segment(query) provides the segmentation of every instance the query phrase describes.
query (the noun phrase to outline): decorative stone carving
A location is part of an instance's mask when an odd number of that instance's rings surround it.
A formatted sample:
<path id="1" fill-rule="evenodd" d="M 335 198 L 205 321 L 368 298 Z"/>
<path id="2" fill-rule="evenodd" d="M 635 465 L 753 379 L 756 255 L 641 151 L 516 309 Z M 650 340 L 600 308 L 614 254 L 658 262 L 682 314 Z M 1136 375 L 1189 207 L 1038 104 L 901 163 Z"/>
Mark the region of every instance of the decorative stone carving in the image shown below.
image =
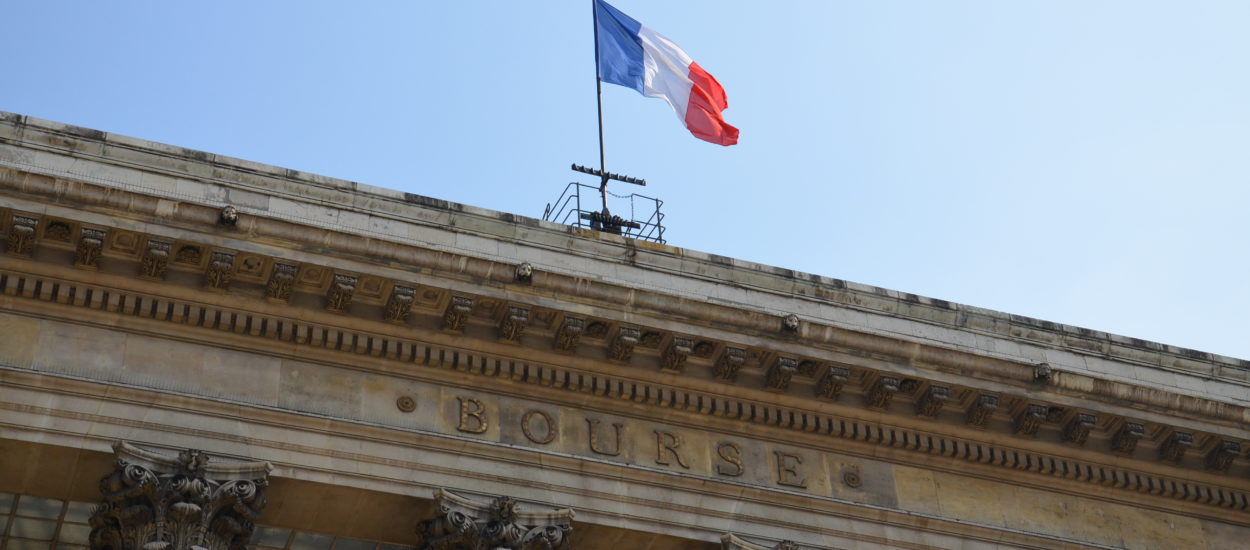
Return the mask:
<path id="1" fill-rule="evenodd" d="M 1087 439 L 1096 422 L 1096 415 L 1087 413 L 1077 413 L 1075 417 L 1066 424 L 1063 430 L 1063 440 L 1068 443 L 1078 446 L 1083 446 Z"/>
<path id="2" fill-rule="evenodd" d="M 200 248 L 193 245 L 183 245 L 178 250 L 174 258 L 176 262 L 194 265 L 198 265 L 201 261 L 202 255 Z"/>
<path id="3" fill-rule="evenodd" d="M 1229 468 L 1234 458 L 1239 455 L 1241 451 L 1241 446 L 1237 441 L 1221 440 L 1206 454 L 1205 465 L 1206 469 L 1214 472 L 1225 473 Z"/>
<path id="4" fill-rule="evenodd" d="M 673 337 L 671 342 L 665 350 L 661 357 L 661 371 L 675 373 L 679 373 L 684 370 L 685 362 L 692 351 L 693 343 L 692 339 L 681 337 Z"/>
<path id="5" fill-rule="evenodd" d="M 222 225 L 231 227 L 236 226 L 239 218 L 239 212 L 234 206 L 228 205 L 221 209 L 219 216 L 219 223 Z"/>
<path id="6" fill-rule="evenodd" d="M 529 319 L 529 309 L 517 306 L 508 306 L 507 311 L 500 323 L 499 328 L 499 339 L 510 342 L 518 342 L 523 334 Z"/>
<path id="7" fill-rule="evenodd" d="M 846 382 L 849 380 L 850 372 L 848 368 L 835 366 L 830 365 L 825 371 L 815 385 L 815 395 L 820 398 L 833 400 L 838 398 Z"/>
<path id="8" fill-rule="evenodd" d="M 567 351 L 571 351 L 575 350 L 578 344 L 580 336 L 585 326 L 585 319 L 570 317 L 565 317 L 561 326 L 557 329 L 553 345 L 556 350 Z"/>
<path id="9" fill-rule="evenodd" d="M 71 228 L 67 223 L 60 221 L 52 221 L 47 226 L 44 232 L 44 239 L 49 240 L 70 243 Z"/>
<path id="10" fill-rule="evenodd" d="M 1016 416 L 1013 423 L 1015 434 L 1027 437 L 1034 437 L 1038 431 L 1042 423 L 1046 418 L 1048 409 L 1045 405 L 1029 404 Z"/>
<path id="11" fill-rule="evenodd" d="M 104 230 L 89 228 L 83 228 L 75 250 L 74 266 L 82 269 L 93 270 L 98 269 L 98 261 L 102 252 L 103 244 L 106 234 Z"/>
<path id="12" fill-rule="evenodd" d="M 409 317 L 411 308 L 415 298 L 415 288 L 401 285 L 394 285 L 383 310 L 383 317 L 385 321 L 397 324 L 405 324 Z"/>
<path id="13" fill-rule="evenodd" d="M 565 508 L 541 512 L 524 511 L 512 497 L 499 497 L 488 505 L 481 504 L 439 488 L 434 496 L 438 517 L 418 523 L 416 550 L 571 550 L 571 538 L 573 510 Z"/>
<path id="14" fill-rule="evenodd" d="M 901 379 L 899 386 L 899 392 L 908 395 L 914 395 L 921 385 L 917 379 Z"/>
<path id="15" fill-rule="evenodd" d="M 662 340 L 663 336 L 660 332 L 648 331 L 649 332 L 644 332 L 639 341 L 639 345 L 643 347 L 653 349 L 658 348 Z"/>
<path id="16" fill-rule="evenodd" d="M 533 275 L 534 269 L 531 263 L 527 262 L 522 263 L 517 265 L 515 269 L 515 278 L 518 282 L 531 283 Z"/>
<path id="17" fill-rule="evenodd" d="M 326 295 L 327 301 L 326 310 L 333 313 L 345 313 L 350 305 L 355 292 L 358 279 L 356 276 L 335 273 L 333 277 Z"/>
<path id="18" fill-rule="evenodd" d="M 744 349 L 738 348 L 726 347 L 715 364 L 714 369 L 714 374 L 718 379 L 730 382 L 735 382 L 738 372 L 745 362 L 746 355 Z"/>
<path id="19" fill-rule="evenodd" d="M 865 396 L 867 407 L 875 409 L 884 409 L 888 408 L 893 396 L 899 391 L 900 381 L 897 377 L 882 376 L 876 380 Z"/>
<path id="20" fill-rule="evenodd" d="M 1130 454 L 1135 450 L 1137 443 L 1144 435 L 1144 425 L 1139 423 L 1126 422 L 1117 432 L 1112 438 L 1111 444 L 1113 452 L 1120 454 Z"/>
<path id="21" fill-rule="evenodd" d="M 800 321 L 797 315 L 793 314 L 788 314 L 782 318 L 781 328 L 783 333 L 792 334 L 797 334 L 800 327 Z"/>
<path id="22" fill-rule="evenodd" d="M 968 408 L 966 418 L 966 424 L 970 427 L 978 429 L 985 429 L 988 420 L 994 411 L 998 408 L 999 400 L 998 396 L 990 394 L 979 394 Z"/>
<path id="23" fill-rule="evenodd" d="M 456 296 L 452 296 L 450 301 L 447 306 L 443 316 L 441 329 L 445 331 L 458 333 L 463 331 L 465 325 L 473 304 L 473 299 L 468 297 Z"/>
<path id="24" fill-rule="evenodd" d="M 1033 377 L 1035 382 L 1044 383 L 1050 383 L 1052 376 L 1052 368 L 1046 363 L 1040 363 L 1034 367 Z"/>
<path id="25" fill-rule="evenodd" d="M 14 214 L 12 218 L 7 238 L 7 252 L 19 256 L 28 257 L 33 254 L 36 240 L 36 230 L 38 223 L 38 219 Z"/>
<path id="26" fill-rule="evenodd" d="M 800 550 L 800 546 L 796 543 L 792 541 L 784 540 L 772 547 L 751 543 L 732 534 L 724 534 L 721 539 L 721 550 Z"/>
<path id="27" fill-rule="evenodd" d="M 1171 464 L 1178 464 L 1182 459 L 1184 455 L 1193 444 L 1193 438 L 1192 434 L 1184 432 L 1173 432 L 1164 442 L 1160 447 L 1159 457 L 1161 461 Z"/>
<path id="28" fill-rule="evenodd" d="M 950 387 L 930 385 L 916 402 L 916 414 L 920 416 L 931 418 L 935 418 L 940 412 L 945 403 L 950 399 Z"/>
<path id="29" fill-rule="evenodd" d="M 596 321 L 588 323 L 583 332 L 583 336 L 597 339 L 601 339 L 605 337 L 608 331 L 608 327 L 607 323 Z"/>
<path id="30" fill-rule="evenodd" d="M 289 302 L 293 291 L 293 284 L 298 267 L 290 264 L 275 263 L 268 280 L 266 284 L 265 293 L 266 299 L 271 302 L 282 303 Z"/>
<path id="31" fill-rule="evenodd" d="M 641 331 L 636 328 L 620 327 L 616 336 L 609 345 L 608 354 L 609 359 L 621 362 L 629 362 L 641 335 Z"/>
<path id="32" fill-rule="evenodd" d="M 211 257 L 205 272 L 205 280 L 204 285 L 206 289 L 217 291 L 225 291 L 233 278 L 234 272 L 234 263 L 235 255 L 231 253 L 217 252 L 212 252 Z"/>
<path id="33" fill-rule="evenodd" d="M 798 370 L 798 361 L 792 358 L 778 356 L 768 371 L 765 378 L 765 390 L 775 392 L 785 392 L 788 388 L 790 382 L 793 376 Z"/>
<path id="34" fill-rule="evenodd" d="M 90 518 L 90 545 L 93 550 L 246 550 L 256 520 L 266 504 L 267 477 L 272 467 L 267 461 L 225 465 L 211 464 L 207 455 L 195 450 L 184 451 L 175 459 L 140 449 L 123 442 L 114 445 L 116 469 L 100 482 L 103 501 Z"/>
<path id="35" fill-rule="evenodd" d="M 148 240 L 146 248 L 142 258 L 140 266 L 139 277 L 143 279 L 154 280 L 163 280 L 164 278 L 169 259 L 169 252 L 171 247 L 171 243 L 154 240 Z"/>

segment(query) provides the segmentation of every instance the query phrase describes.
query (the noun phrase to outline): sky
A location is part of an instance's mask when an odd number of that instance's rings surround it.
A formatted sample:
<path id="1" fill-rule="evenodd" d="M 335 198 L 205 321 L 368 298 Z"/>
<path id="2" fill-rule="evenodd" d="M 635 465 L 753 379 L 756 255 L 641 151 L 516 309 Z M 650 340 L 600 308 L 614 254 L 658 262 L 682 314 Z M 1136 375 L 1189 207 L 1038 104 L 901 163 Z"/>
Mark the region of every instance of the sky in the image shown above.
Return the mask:
<path id="1" fill-rule="evenodd" d="M 1250 358 L 1250 215 L 1250 31 L 1250 2 L 899 0 L 836 1 L 617 0 L 613 5 L 676 43 L 725 87 L 730 102 L 724 118 L 742 131 L 739 145 L 722 148 L 693 138 L 664 102 L 609 84 L 602 92 L 607 169 L 648 180 L 645 188 L 613 183 L 613 193 L 637 192 L 662 199 L 668 244 L 1021 315 L 1241 358 Z M 0 110 L 13 112 L 537 218 L 570 181 L 593 182 L 568 166 L 598 164 L 591 1 L 216 2 L 8 0 L 5 4 Z"/>

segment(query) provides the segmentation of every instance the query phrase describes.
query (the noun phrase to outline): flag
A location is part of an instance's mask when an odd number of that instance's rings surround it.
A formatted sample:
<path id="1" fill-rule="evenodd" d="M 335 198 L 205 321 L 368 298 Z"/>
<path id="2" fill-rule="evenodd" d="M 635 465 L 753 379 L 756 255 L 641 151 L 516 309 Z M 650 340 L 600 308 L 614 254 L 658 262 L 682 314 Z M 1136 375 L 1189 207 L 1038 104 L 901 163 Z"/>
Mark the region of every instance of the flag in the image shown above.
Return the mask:
<path id="1" fill-rule="evenodd" d="M 725 122 L 720 112 L 728 107 L 725 92 L 719 83 L 674 43 L 601 0 L 594 0 L 599 79 L 604 82 L 632 88 L 647 97 L 657 97 L 666 100 L 694 137 L 725 146 L 737 144 L 739 130 Z"/>

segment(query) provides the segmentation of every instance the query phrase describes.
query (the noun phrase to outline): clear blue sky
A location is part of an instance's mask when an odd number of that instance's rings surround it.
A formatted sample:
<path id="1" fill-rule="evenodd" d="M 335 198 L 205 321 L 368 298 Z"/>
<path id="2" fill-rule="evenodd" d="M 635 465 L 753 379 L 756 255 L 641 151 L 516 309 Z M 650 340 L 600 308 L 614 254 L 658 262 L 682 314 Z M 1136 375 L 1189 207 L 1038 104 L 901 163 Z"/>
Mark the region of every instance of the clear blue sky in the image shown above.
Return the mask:
<path id="1" fill-rule="evenodd" d="M 665 104 L 613 85 L 603 90 L 609 168 L 649 180 L 645 192 L 665 200 L 669 242 L 674 245 L 1065 323 L 1250 359 L 1250 262 L 1247 258 L 1250 192 L 1250 1 L 834 1 L 618 0 L 613 5 L 678 43 L 728 90 L 727 119 L 742 130 L 740 146 L 722 148 L 691 138 Z M 597 163 L 590 1 L 525 2 L 107 2 L 32 0 L 5 3 L 0 109 L 534 217 L 576 176 L 567 165 Z"/>

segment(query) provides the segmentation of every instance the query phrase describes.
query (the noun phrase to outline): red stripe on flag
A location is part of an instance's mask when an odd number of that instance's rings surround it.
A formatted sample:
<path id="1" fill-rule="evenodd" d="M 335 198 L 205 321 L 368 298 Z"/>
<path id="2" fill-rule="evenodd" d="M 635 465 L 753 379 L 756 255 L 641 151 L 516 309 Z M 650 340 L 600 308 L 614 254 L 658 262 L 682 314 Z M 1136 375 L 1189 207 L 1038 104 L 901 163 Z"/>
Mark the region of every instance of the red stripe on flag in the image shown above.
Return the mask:
<path id="1" fill-rule="evenodd" d="M 736 144 L 738 140 L 739 130 L 725 122 L 720 112 L 727 108 L 727 99 L 723 88 L 713 77 L 694 62 L 689 65 L 689 77 L 693 83 L 685 118 L 686 126 L 693 135 L 703 140 L 725 146 Z"/>

